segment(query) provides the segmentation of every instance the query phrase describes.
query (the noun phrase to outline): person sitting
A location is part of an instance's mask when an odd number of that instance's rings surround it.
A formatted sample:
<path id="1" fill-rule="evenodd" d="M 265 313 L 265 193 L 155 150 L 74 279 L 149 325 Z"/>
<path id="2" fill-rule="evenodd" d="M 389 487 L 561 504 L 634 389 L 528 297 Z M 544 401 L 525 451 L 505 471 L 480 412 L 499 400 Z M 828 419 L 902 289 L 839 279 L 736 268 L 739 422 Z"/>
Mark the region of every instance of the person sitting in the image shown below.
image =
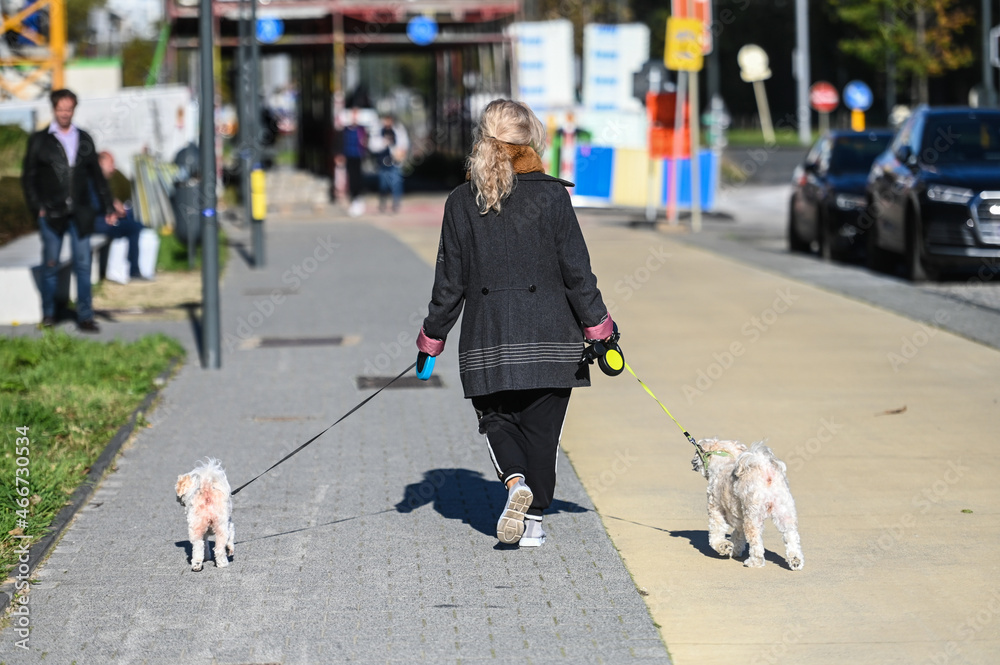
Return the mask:
<path id="1" fill-rule="evenodd" d="M 127 178 L 116 169 L 113 154 L 103 150 L 98 157 L 101 170 L 109 184 L 114 198 L 113 201 L 114 217 L 110 222 L 101 217 L 95 225 L 95 232 L 106 235 L 111 239 L 128 238 L 128 257 L 130 277 L 134 279 L 145 279 L 139 268 L 139 236 L 145 225 L 135 219 L 131 203 L 131 187 Z M 97 205 L 96 190 L 91 187 L 91 198 L 93 203 Z"/>

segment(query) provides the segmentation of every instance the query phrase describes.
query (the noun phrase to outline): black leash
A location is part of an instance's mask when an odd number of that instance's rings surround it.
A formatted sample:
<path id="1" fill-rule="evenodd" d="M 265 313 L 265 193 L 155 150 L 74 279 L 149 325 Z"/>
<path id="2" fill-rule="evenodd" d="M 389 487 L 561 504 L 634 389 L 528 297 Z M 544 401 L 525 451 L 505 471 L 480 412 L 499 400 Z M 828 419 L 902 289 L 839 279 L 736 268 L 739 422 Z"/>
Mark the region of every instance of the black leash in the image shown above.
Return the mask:
<path id="1" fill-rule="evenodd" d="M 358 410 L 397 380 L 401 378 L 411 370 L 415 368 L 417 363 L 415 362 L 402 372 L 342 416 L 335 422 L 284 457 L 267 469 L 231 492 L 231 495 L 235 495 L 247 486 L 293 456 L 312 443 L 336 425 Z"/>

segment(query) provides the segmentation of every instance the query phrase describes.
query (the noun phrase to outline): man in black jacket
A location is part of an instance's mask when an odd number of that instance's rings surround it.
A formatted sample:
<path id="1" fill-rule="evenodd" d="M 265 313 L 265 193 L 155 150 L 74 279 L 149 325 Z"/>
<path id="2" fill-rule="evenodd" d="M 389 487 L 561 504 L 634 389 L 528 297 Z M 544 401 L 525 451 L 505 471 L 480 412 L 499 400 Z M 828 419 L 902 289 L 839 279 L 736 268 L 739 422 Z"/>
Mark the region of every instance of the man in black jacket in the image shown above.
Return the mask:
<path id="1" fill-rule="evenodd" d="M 34 133 L 30 138 L 23 164 L 22 185 L 29 209 L 38 221 L 43 248 L 42 283 L 43 327 L 51 327 L 56 321 L 55 293 L 57 286 L 57 268 L 64 234 L 70 231 L 73 269 L 77 282 L 77 317 L 79 330 L 98 333 L 91 302 L 91 254 L 89 237 L 93 231 L 96 216 L 102 213 L 109 222 L 114 220 L 111 192 L 100 167 L 93 138 L 72 123 L 77 101 L 76 94 L 66 89 L 52 91 L 50 98 L 53 108 L 53 120 L 49 127 Z M 101 210 L 94 210 L 89 193 L 92 182 L 101 204 Z"/>

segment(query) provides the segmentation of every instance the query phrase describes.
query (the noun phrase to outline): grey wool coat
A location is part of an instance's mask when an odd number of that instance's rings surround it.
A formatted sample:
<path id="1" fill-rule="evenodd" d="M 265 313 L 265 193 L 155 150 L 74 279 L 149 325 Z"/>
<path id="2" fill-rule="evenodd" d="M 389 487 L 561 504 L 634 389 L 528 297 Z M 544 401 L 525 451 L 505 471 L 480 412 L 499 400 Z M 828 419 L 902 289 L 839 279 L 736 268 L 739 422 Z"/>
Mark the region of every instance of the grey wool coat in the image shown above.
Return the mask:
<path id="1" fill-rule="evenodd" d="M 446 203 L 431 301 L 423 329 L 427 336 L 444 341 L 465 307 L 459 344 L 459 370 L 466 398 L 504 391 L 543 388 L 568 388 L 589 386 L 589 365 L 581 362 L 584 345 L 583 329 L 600 324 L 608 314 L 591 268 L 589 254 L 566 188 L 573 184 L 541 173 L 516 174 L 516 184 L 498 214 L 494 211 L 480 216 L 469 182 L 453 190 Z"/>

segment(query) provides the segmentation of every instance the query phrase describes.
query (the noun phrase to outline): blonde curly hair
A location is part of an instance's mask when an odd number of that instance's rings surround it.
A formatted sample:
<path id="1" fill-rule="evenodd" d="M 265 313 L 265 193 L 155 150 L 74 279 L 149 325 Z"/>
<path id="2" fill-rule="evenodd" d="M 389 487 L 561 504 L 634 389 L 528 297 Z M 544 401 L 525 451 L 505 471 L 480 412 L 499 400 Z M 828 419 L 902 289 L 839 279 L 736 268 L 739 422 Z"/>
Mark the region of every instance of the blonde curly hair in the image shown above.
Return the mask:
<path id="1" fill-rule="evenodd" d="M 491 209 L 499 213 L 501 209 L 501 203 L 511 192 L 515 183 L 513 165 L 503 143 L 529 146 L 541 156 L 545 146 L 545 131 L 543 125 L 526 104 L 510 100 L 498 99 L 489 103 L 483 113 L 476 129 L 476 139 L 467 162 L 471 182 L 480 214 L 485 216 Z"/>

